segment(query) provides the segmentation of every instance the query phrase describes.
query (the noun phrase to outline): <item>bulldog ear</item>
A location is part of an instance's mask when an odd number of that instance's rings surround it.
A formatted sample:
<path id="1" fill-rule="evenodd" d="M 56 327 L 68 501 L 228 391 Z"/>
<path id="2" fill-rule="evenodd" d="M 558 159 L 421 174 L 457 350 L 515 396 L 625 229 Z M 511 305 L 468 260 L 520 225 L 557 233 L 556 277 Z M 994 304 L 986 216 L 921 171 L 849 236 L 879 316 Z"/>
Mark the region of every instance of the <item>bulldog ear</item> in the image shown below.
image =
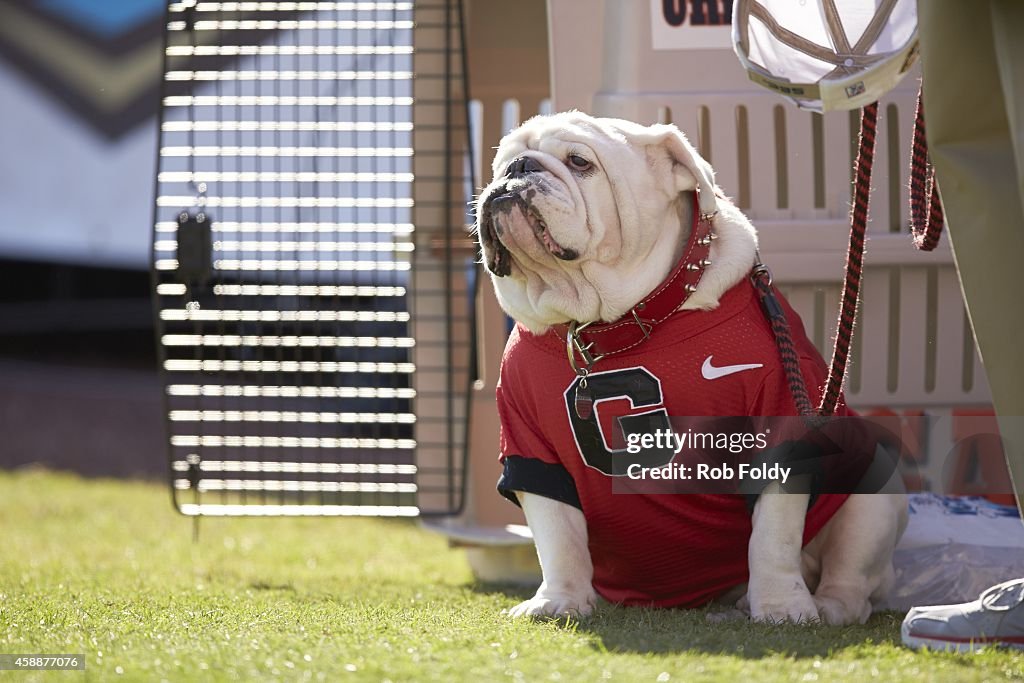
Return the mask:
<path id="1" fill-rule="evenodd" d="M 675 164 L 682 167 L 688 174 L 681 173 L 679 168 L 674 169 L 677 185 L 681 191 L 690 189 L 691 176 L 696 181 L 699 192 L 699 203 L 701 215 L 712 216 L 717 210 L 715 191 L 714 172 L 710 164 L 702 157 L 678 128 L 671 124 L 659 124 L 650 127 L 657 137 L 660 144 L 664 147 Z"/>

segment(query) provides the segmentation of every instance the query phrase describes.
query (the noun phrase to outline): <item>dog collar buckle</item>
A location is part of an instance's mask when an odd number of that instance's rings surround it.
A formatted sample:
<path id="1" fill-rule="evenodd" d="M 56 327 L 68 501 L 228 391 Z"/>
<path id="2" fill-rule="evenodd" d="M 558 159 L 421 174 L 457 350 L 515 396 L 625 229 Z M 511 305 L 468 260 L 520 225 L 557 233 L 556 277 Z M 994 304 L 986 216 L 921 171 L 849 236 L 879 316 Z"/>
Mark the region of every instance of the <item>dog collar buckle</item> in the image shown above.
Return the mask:
<path id="1" fill-rule="evenodd" d="M 574 408 L 578 417 L 583 420 L 589 420 L 593 414 L 594 398 L 588 384 L 588 377 L 592 366 L 604 357 L 604 354 L 595 355 L 590 351 L 596 342 L 583 343 L 579 335 L 593 322 L 581 323 L 574 321 L 569 324 L 566 338 L 566 342 L 569 364 L 578 377 L 574 394 Z M 577 364 L 577 353 L 582 361 L 583 365 Z"/>
<path id="2" fill-rule="evenodd" d="M 587 379 L 592 366 L 603 358 L 604 354 L 594 355 L 591 350 L 596 342 L 584 343 L 579 335 L 594 322 L 580 323 L 574 321 L 569 324 L 566 336 L 566 343 L 569 364 L 578 377 L 574 398 L 574 406 L 577 416 L 583 420 L 589 420 L 593 413 L 594 398 L 589 388 Z M 582 361 L 583 365 L 577 364 L 577 353 Z"/>
<path id="3" fill-rule="evenodd" d="M 578 376 L 585 377 L 592 366 L 603 358 L 605 354 L 595 355 L 590 351 L 596 342 L 584 343 L 580 335 L 586 328 L 593 324 L 593 321 L 581 324 L 573 320 L 568 326 L 566 341 L 568 360 L 571 367 Z M 577 353 L 582 361 L 582 366 L 577 361 Z"/>
<path id="4" fill-rule="evenodd" d="M 580 392 L 586 394 L 586 378 L 595 363 L 607 356 L 633 348 L 651 338 L 654 327 L 676 313 L 691 294 L 695 292 L 705 268 L 711 265 L 710 246 L 716 235 L 709 217 L 700 215 L 698 202 L 694 201 L 693 227 L 686 249 L 672 272 L 657 288 L 620 318 L 611 322 L 568 322 L 564 328 L 567 357 L 572 370 L 580 379 Z M 560 324 L 557 329 L 560 334 L 563 329 Z"/>

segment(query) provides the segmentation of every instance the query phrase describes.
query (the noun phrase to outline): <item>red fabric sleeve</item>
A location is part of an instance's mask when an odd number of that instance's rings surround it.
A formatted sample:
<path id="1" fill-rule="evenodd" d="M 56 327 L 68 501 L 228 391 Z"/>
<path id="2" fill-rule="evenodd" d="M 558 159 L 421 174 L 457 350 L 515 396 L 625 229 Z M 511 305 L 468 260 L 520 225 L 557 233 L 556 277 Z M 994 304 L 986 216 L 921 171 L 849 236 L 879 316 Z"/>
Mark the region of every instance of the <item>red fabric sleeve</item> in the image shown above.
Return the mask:
<path id="1" fill-rule="evenodd" d="M 535 459 L 551 464 L 561 464 L 557 450 L 545 434 L 544 423 L 536 405 L 535 392 L 550 389 L 534 368 L 546 359 L 537 356 L 539 349 L 533 347 L 521 337 L 518 324 L 510 333 L 501 362 L 496 390 L 497 407 L 500 420 L 500 460 L 513 456 Z"/>
<path id="2" fill-rule="evenodd" d="M 572 476 L 562 464 L 554 447 L 542 436 L 539 422 L 540 418 L 523 392 L 527 387 L 517 383 L 506 373 L 504 364 L 496 393 L 498 409 L 501 422 L 499 458 L 503 465 L 503 471 L 497 483 L 498 492 L 516 505 L 520 504 L 516 492 L 525 492 L 546 497 L 582 509 L 578 491 Z M 526 404 L 527 412 L 519 407 Z M 521 391 L 512 391 L 513 387 Z"/>
<path id="3" fill-rule="evenodd" d="M 514 392 L 508 386 L 508 378 L 503 376 L 499 381 L 496 392 L 497 404 L 500 423 L 499 457 L 501 461 L 510 455 L 538 459 L 550 464 L 562 464 L 554 447 L 541 435 L 536 416 L 526 417 L 520 409 Z"/>

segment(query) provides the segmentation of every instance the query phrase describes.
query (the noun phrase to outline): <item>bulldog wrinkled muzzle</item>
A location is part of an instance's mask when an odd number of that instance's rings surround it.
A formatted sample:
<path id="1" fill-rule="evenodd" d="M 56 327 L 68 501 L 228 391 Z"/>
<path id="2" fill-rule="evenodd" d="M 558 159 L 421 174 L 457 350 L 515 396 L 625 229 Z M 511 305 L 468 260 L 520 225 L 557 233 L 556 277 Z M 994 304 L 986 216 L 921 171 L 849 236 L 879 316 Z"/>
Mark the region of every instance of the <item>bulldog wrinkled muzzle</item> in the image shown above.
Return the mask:
<path id="1" fill-rule="evenodd" d="M 539 163 L 530 157 L 520 157 L 509 164 L 505 182 L 495 187 L 483 204 L 483 211 L 480 218 L 479 233 L 488 270 L 500 278 L 510 274 L 512 254 L 501 240 L 507 229 L 506 221 L 513 220 L 512 213 L 519 210 L 530 227 L 534 236 L 547 252 L 560 260 L 569 261 L 577 259 L 580 255 L 576 250 L 562 246 L 553 237 L 543 216 L 531 200 L 540 190 L 532 184 L 523 184 L 522 179 L 528 174 L 543 170 Z M 518 181 L 516 190 L 508 190 L 513 181 Z"/>

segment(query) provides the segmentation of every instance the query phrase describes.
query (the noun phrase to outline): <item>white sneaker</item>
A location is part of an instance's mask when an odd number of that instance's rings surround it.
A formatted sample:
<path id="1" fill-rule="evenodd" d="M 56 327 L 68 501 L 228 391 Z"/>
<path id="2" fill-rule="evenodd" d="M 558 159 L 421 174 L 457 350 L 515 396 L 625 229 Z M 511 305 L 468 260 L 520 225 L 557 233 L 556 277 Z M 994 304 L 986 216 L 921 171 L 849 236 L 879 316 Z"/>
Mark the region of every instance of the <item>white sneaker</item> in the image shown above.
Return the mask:
<path id="1" fill-rule="evenodd" d="M 982 593 L 978 600 L 962 604 L 920 607 L 912 608 L 904 620 L 901 629 L 902 641 L 907 647 L 960 652 L 973 652 L 985 646 L 1001 646 L 1024 649 L 1024 577 L 993 586 Z"/>

